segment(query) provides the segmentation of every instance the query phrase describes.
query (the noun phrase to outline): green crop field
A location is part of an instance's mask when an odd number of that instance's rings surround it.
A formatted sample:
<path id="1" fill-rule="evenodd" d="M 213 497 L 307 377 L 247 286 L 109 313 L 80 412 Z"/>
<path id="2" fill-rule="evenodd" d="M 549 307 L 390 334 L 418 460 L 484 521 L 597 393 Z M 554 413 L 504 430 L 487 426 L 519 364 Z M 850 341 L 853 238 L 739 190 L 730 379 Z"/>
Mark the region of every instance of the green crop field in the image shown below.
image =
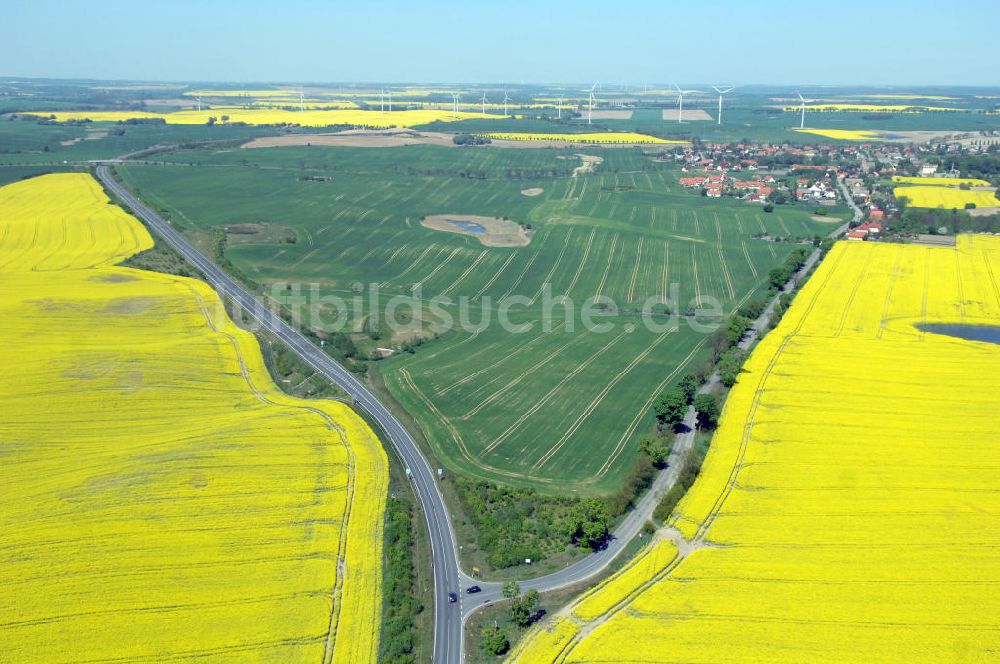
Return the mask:
<path id="1" fill-rule="evenodd" d="M 810 238 L 831 228 L 811 219 L 812 206 L 784 207 L 766 215 L 756 203 L 706 199 L 677 185 L 678 167 L 656 162 L 634 149 L 587 149 L 605 160 L 594 175 L 571 175 L 580 161 L 570 149 L 460 149 L 412 145 L 404 148 L 285 148 L 212 152 L 189 150 L 157 156 L 176 165 L 126 165 L 120 171 L 150 201 L 169 212 L 175 224 L 194 230 L 237 224 L 272 224 L 295 230 L 296 242 L 231 242 L 225 255 L 242 271 L 291 305 L 295 292 L 282 290 L 284 282 L 316 286 L 322 297 L 368 295 L 376 284 L 383 296 L 408 295 L 419 284 L 422 310 L 431 296 L 469 297 L 471 324 L 489 318 L 489 325 L 447 331 L 412 354 L 399 353 L 379 364 L 389 389 L 420 423 L 441 462 L 472 476 L 536 486 L 558 493 L 610 491 L 633 456 L 636 438 L 651 427 L 650 402 L 706 354 L 705 335 L 683 321 L 672 329 L 647 329 L 639 314 L 646 299 L 678 292 L 671 309 L 682 312 L 711 297 L 728 313 L 761 289 L 767 273 L 794 245 L 752 237 Z M 503 216 L 533 226 L 533 237 L 527 247 L 489 248 L 473 237 L 423 228 L 419 219 L 435 214 Z M 614 300 L 600 320 L 612 329 L 602 332 L 585 330 L 579 312 L 553 307 L 546 327 L 544 285 L 578 303 L 598 295 Z M 527 329 L 513 332 L 496 323 L 504 297 L 522 296 L 509 312 L 510 321 Z M 349 329 L 360 330 L 372 311 L 367 301 L 347 312 Z M 459 308 L 452 303 L 439 308 L 458 320 Z M 545 190 L 533 198 L 520 193 L 531 186 Z M 661 306 L 655 322 L 669 328 Z"/>

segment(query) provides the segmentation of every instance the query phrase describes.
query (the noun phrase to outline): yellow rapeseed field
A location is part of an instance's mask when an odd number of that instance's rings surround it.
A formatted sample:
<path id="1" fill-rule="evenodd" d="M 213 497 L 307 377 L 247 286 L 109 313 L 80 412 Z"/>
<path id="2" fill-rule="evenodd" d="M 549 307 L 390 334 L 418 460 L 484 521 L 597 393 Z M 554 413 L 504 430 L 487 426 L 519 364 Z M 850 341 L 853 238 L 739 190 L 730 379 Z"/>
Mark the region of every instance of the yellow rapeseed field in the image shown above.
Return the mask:
<path id="1" fill-rule="evenodd" d="M 955 187 L 945 186 L 904 186 L 893 188 L 893 194 L 897 199 L 903 197 L 908 198 L 910 207 L 925 208 L 964 209 L 967 203 L 971 203 L 978 207 L 991 207 L 1000 206 L 1000 202 L 993 191 L 975 190 L 963 190 Z"/>
<path id="2" fill-rule="evenodd" d="M 572 641 L 579 633 L 581 627 L 575 622 L 565 617 L 557 617 L 552 622 L 541 628 L 537 629 L 531 634 L 531 638 L 521 643 L 521 647 L 514 651 L 511 657 L 522 664 L 546 664 L 558 660 L 565 649 L 571 645 Z"/>
<path id="3" fill-rule="evenodd" d="M 14 662 L 374 662 L 381 610 L 381 534 L 387 479 L 386 458 L 370 428 L 344 404 L 329 400 L 303 401 L 286 396 L 272 384 L 255 338 L 231 322 L 214 290 L 201 281 L 111 265 L 153 244 L 144 227 L 109 201 L 89 174 L 45 175 L 0 188 L 0 344 L 5 350 L 4 378 L 0 383 L 0 482 L 4 496 L 0 522 L 0 660 Z"/>
<path id="4" fill-rule="evenodd" d="M 795 129 L 795 131 L 802 133 L 808 133 L 838 140 L 861 141 L 877 141 L 882 140 L 876 132 L 865 130 L 849 130 L 827 129 Z"/>
<path id="5" fill-rule="evenodd" d="M 302 111 L 264 108 L 244 109 L 234 107 L 222 109 L 186 110 L 167 113 L 156 113 L 141 111 L 60 111 L 35 113 L 44 117 L 53 116 L 57 122 L 90 119 L 94 122 L 118 122 L 130 119 L 162 119 L 169 124 L 206 124 L 212 116 L 221 124 L 223 115 L 227 115 L 230 123 L 240 122 L 253 125 L 292 124 L 304 126 L 352 125 L 370 127 L 408 127 L 440 121 L 444 122 L 483 117 L 479 112 L 459 111 L 456 116 L 449 110 L 427 109 L 385 112 L 377 110 L 341 109 Z M 504 119 L 506 116 L 487 113 L 485 119 Z"/>
<path id="6" fill-rule="evenodd" d="M 490 132 L 481 135 L 497 140 L 522 141 L 586 143 L 597 144 L 683 144 L 687 141 L 670 140 L 633 132 L 615 132 L 571 133 L 510 133 Z"/>
<path id="7" fill-rule="evenodd" d="M 776 329 L 755 348 L 727 401 L 701 475 L 662 532 L 680 546 L 677 558 L 649 546 L 637 562 L 560 615 L 553 630 L 537 629 L 511 656 L 517 662 L 976 662 L 993 660 L 1000 651 L 1000 492 L 999 345 L 924 332 L 916 325 L 931 322 L 1000 325 L 1000 237 L 961 235 L 955 248 L 878 243 L 838 243 L 806 285 Z M 635 590 L 621 580 L 641 567 L 649 581 Z M 613 596 L 594 610 L 580 610 L 604 592 Z"/>
<path id="8" fill-rule="evenodd" d="M 899 176 L 893 176 L 892 181 L 897 183 L 908 184 L 959 187 L 964 184 L 974 187 L 987 187 L 991 184 L 985 180 L 970 178 L 923 177 Z"/>

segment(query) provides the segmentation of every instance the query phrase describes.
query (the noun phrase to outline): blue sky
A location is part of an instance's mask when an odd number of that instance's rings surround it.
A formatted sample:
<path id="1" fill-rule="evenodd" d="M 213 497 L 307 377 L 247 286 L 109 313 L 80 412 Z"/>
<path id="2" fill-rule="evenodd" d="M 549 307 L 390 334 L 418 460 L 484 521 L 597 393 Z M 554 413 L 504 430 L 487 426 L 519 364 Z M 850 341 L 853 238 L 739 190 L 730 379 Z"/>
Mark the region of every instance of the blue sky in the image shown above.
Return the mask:
<path id="1" fill-rule="evenodd" d="M 394 0 L 308 1 L 217 0 L 146 2 L 139 0 L 7 0 L 0 46 L 0 75 L 13 76 L 159 80 L 324 82 L 328 81 L 574 83 L 598 80 L 606 84 L 680 81 L 812 85 L 1000 85 L 1000 58 L 993 48 L 1000 23 L 1000 3 L 995 0 L 837 0 L 822 2 L 767 0 L 692 2 L 637 0 L 442 1 L 398 2 Z"/>

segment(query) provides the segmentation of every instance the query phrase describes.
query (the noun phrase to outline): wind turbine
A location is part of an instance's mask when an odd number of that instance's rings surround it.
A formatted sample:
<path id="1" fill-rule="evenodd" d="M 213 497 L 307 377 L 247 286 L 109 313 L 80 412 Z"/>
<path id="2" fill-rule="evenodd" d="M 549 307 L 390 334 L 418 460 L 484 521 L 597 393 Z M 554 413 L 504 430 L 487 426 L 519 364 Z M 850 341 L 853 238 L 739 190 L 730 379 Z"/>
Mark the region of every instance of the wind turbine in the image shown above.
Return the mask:
<path id="1" fill-rule="evenodd" d="M 481 101 L 482 105 L 482 116 L 485 117 L 485 107 L 487 102 L 487 98 L 485 90 L 482 95 Z"/>
<path id="2" fill-rule="evenodd" d="M 457 119 L 458 111 L 458 104 L 460 96 L 460 93 L 456 92 L 452 94 L 453 98 L 453 117 Z"/>
<path id="3" fill-rule="evenodd" d="M 713 89 L 719 94 L 718 103 L 718 119 L 717 124 L 721 125 L 722 118 L 722 114 L 723 96 L 734 89 L 734 87 L 729 87 L 723 90 L 718 87 L 713 85 Z"/>
<path id="4" fill-rule="evenodd" d="M 384 88 L 380 88 L 380 111 L 383 112 L 385 111 L 385 93 Z"/>
<path id="5" fill-rule="evenodd" d="M 592 124 L 592 114 L 594 101 L 596 97 L 595 90 L 598 88 L 599 84 L 595 82 L 595 83 L 591 88 L 589 92 L 588 120 L 588 125 Z"/>
<path id="6" fill-rule="evenodd" d="M 391 114 L 392 110 L 392 98 L 391 89 L 387 90 L 388 102 L 388 110 Z"/>
<path id="7" fill-rule="evenodd" d="M 508 102 L 513 101 L 509 97 L 506 88 L 504 91 L 504 97 L 503 101 L 504 109 L 504 116 L 508 116 Z"/>
<path id="8" fill-rule="evenodd" d="M 561 121 L 561 108 L 563 104 L 563 97 L 564 96 L 560 95 L 557 100 L 557 119 Z"/>
<path id="9" fill-rule="evenodd" d="M 816 100 L 810 100 L 804 99 L 799 91 L 796 91 L 801 103 L 801 116 L 800 129 L 804 129 L 806 106 L 807 103 L 811 103 Z"/>
<path id="10" fill-rule="evenodd" d="M 303 86 L 300 85 L 300 112 L 304 112 L 304 101 Z"/>
<path id="11" fill-rule="evenodd" d="M 197 109 L 200 113 L 201 109 L 201 99 L 200 95 L 197 99 Z"/>
<path id="12" fill-rule="evenodd" d="M 678 93 L 678 124 L 683 123 L 683 100 L 685 92 L 676 84 L 673 84 Z"/>

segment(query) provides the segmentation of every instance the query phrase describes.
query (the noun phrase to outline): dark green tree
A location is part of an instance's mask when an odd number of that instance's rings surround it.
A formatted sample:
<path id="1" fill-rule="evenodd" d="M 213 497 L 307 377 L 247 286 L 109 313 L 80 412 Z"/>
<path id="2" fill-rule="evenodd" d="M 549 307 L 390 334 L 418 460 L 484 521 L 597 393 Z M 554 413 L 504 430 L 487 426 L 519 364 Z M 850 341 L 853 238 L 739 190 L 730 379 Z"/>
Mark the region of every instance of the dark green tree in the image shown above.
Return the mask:
<path id="1" fill-rule="evenodd" d="M 674 426 L 682 421 L 686 413 L 688 404 L 688 399 L 684 389 L 678 386 L 665 391 L 660 397 L 655 405 L 655 412 L 658 419 L 663 423 L 670 426 Z"/>
<path id="2" fill-rule="evenodd" d="M 686 396 L 688 403 L 692 399 L 698 387 L 699 382 L 697 377 L 693 373 L 689 373 L 682 377 L 678 384 Z"/>
<path id="3" fill-rule="evenodd" d="M 732 387 L 735 383 L 742 366 L 742 354 L 736 348 L 725 353 L 720 359 L 718 366 L 718 370 L 722 383 L 727 387 Z"/>
<path id="4" fill-rule="evenodd" d="M 656 436 L 645 436 L 640 440 L 639 447 L 641 451 L 648 455 L 652 464 L 658 467 L 663 467 L 666 463 L 669 453 L 669 449 L 662 439 Z"/>
<path id="5" fill-rule="evenodd" d="M 715 396 L 711 394 L 698 394 L 694 400 L 694 406 L 698 414 L 698 420 L 700 425 L 705 428 L 713 428 L 717 423 L 719 415 L 719 405 Z"/>
<path id="6" fill-rule="evenodd" d="M 599 548 L 607 539 L 611 523 L 611 519 L 606 504 L 600 499 L 593 498 L 580 501 L 572 510 L 565 521 L 565 530 L 568 537 L 578 542 L 584 542 L 593 549 Z"/>
<path id="7" fill-rule="evenodd" d="M 509 641 L 506 632 L 500 628 L 496 622 L 492 626 L 484 628 L 481 632 L 481 647 L 487 654 L 495 656 L 504 654 L 509 648 Z"/>
<path id="8" fill-rule="evenodd" d="M 540 609 L 540 594 L 538 590 L 534 589 L 529 589 L 520 600 L 522 613 L 524 617 L 524 622 L 517 624 L 523 628 L 533 622 Z"/>

